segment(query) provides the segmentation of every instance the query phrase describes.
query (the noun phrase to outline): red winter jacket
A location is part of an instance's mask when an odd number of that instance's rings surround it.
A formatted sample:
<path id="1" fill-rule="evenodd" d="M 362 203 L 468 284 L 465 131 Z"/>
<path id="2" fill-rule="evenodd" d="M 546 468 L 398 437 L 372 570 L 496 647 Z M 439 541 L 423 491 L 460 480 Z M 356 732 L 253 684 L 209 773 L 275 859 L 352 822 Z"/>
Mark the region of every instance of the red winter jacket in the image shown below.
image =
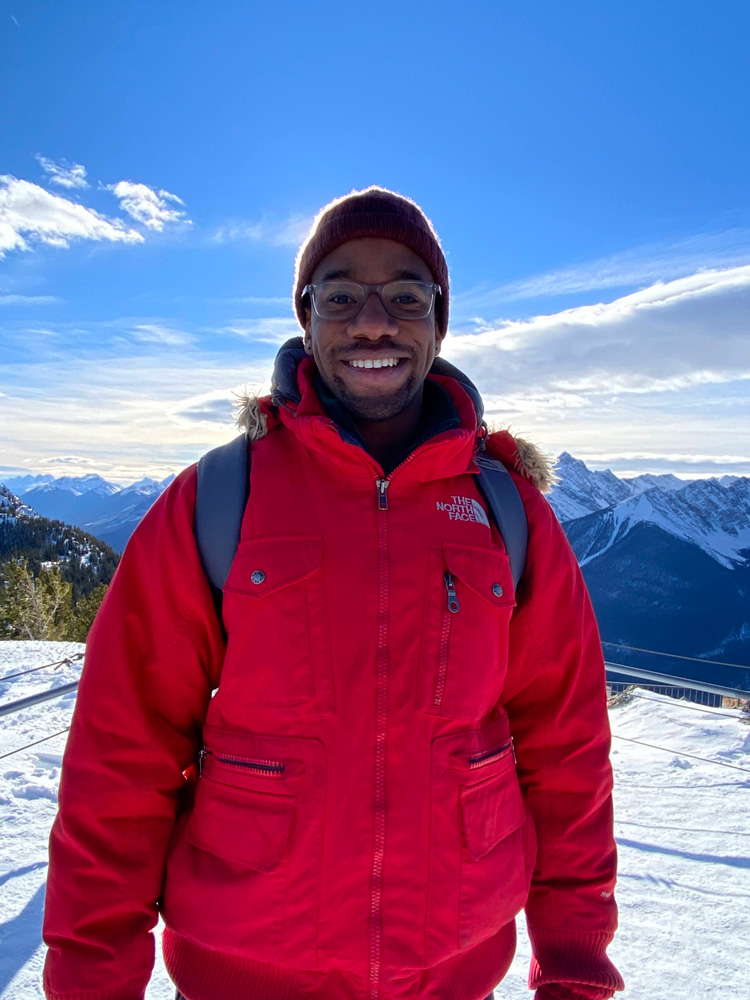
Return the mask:
<path id="1" fill-rule="evenodd" d="M 604 952 L 616 928 L 615 867 L 604 672 L 597 627 L 578 566 L 551 508 L 529 479 L 513 471 L 530 523 L 527 569 L 516 597 L 501 537 L 478 517 L 459 514 L 482 505 L 472 457 L 482 437 L 471 395 L 453 378 L 430 374 L 452 397 L 461 424 L 420 444 L 378 488 L 384 472 L 370 455 L 338 430 L 313 390 L 314 363 L 307 358 L 298 368 L 299 401 L 260 400 L 260 437 L 253 444 L 251 487 L 239 548 L 224 593 L 226 648 L 193 537 L 196 466 L 182 472 L 146 515 L 129 543 L 92 630 L 62 770 L 59 813 L 52 830 L 44 935 L 48 948 L 43 985 L 49 1000 L 141 1000 L 155 959 L 152 928 L 162 913 L 164 960 L 178 988 L 191 1000 L 402 1000 L 480 1000 L 506 973 L 515 949 L 515 916 L 524 906 L 534 950 L 530 985 L 567 984 L 583 996 L 609 996 L 624 984 Z M 490 435 L 486 449 L 513 470 L 519 459 L 510 434 Z M 452 574 L 458 611 L 449 611 L 445 572 Z"/>

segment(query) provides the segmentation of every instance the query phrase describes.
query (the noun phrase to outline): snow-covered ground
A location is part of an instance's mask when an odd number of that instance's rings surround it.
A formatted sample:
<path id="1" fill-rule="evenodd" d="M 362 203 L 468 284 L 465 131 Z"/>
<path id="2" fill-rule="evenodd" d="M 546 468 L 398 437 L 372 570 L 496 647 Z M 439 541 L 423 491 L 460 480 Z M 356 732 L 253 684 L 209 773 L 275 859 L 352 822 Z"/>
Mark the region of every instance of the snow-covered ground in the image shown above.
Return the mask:
<path id="1" fill-rule="evenodd" d="M 748 1000 L 750 979 L 746 957 L 750 924 L 750 728 L 740 722 L 738 711 L 700 708 L 642 692 L 630 701 L 612 709 L 616 826 L 620 863 L 617 895 L 620 909 L 620 930 L 609 952 L 628 984 L 622 1000 Z M 44 949 L 40 941 L 49 830 L 55 814 L 57 785 L 65 734 L 10 756 L 1 756 L 68 726 L 75 693 L 0 718 L 0 1000 L 30 1000 L 43 997 L 40 983 Z M 80 673 L 80 663 L 4 681 L 8 674 L 80 652 L 84 647 L 71 643 L 0 642 L 0 705 L 73 680 Z M 527 977 L 529 946 L 520 918 L 518 956 L 495 996 L 504 1000 L 528 1000 Z M 148 1000 L 171 1000 L 175 994 L 159 958 L 147 994 Z"/>

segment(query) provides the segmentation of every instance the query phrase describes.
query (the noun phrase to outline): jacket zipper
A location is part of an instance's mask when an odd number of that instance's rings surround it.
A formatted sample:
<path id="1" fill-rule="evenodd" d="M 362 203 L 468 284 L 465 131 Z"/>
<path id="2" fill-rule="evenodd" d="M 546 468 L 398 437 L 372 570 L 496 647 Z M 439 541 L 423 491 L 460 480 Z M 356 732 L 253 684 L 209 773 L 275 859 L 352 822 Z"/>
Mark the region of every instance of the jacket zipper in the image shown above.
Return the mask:
<path id="1" fill-rule="evenodd" d="M 437 707 L 441 705 L 444 693 L 447 672 L 450 635 L 452 616 L 461 609 L 456 595 L 454 579 L 450 571 L 446 570 L 443 576 L 444 583 L 447 591 L 447 601 L 443 608 L 440 638 L 438 672 L 437 683 L 433 705 Z"/>
<path id="2" fill-rule="evenodd" d="M 206 758 L 210 755 L 216 761 L 230 767 L 252 771 L 261 776 L 278 777 L 285 772 L 285 764 L 281 761 L 240 757 L 232 755 L 219 755 L 204 746 L 200 749 L 198 767 L 198 777 L 202 775 Z"/>
<path id="3" fill-rule="evenodd" d="M 376 718 L 374 828 L 373 863 L 371 877 L 369 1000 L 378 1000 L 382 947 L 382 873 L 384 856 L 386 825 L 386 801 L 385 797 L 388 655 L 388 618 L 389 584 L 386 514 L 389 508 L 387 491 L 394 474 L 414 459 L 418 447 L 427 442 L 419 441 L 410 455 L 385 478 L 379 467 L 375 466 L 378 532 L 378 635 L 376 665 Z"/>
<path id="4" fill-rule="evenodd" d="M 493 750 L 486 751 L 468 756 L 469 767 L 473 769 L 485 766 L 500 759 L 505 756 L 512 755 L 514 762 L 516 762 L 516 756 L 512 736 L 511 739 L 500 747 Z"/>
<path id="5" fill-rule="evenodd" d="M 387 491 L 390 480 L 386 478 L 376 478 L 378 510 L 378 630 L 376 665 L 376 716 L 374 830 L 373 861 L 371 883 L 369 1000 L 378 1000 L 382 945 L 382 878 L 386 825 L 385 781 L 386 773 L 387 684 L 388 656 L 388 620 L 389 580 L 387 550 L 387 526 L 386 513 L 388 509 Z"/>

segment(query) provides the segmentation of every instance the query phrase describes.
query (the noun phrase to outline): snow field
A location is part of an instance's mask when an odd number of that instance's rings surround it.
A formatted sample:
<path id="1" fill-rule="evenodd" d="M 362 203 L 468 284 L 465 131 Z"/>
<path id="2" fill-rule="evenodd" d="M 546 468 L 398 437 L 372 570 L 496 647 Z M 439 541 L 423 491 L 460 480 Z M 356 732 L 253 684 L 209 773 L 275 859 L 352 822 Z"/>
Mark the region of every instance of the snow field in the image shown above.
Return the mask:
<path id="1" fill-rule="evenodd" d="M 618 901 L 621 926 L 609 953 L 627 982 L 621 1000 L 746 1000 L 750 995 L 750 977 L 745 956 L 750 927 L 750 726 L 743 725 L 736 710 L 700 708 L 640 690 L 632 700 L 611 709 L 612 759 L 615 775 L 615 826 L 619 857 Z M 0 1000 L 40 1000 L 44 949 L 41 933 L 49 831 L 55 815 L 59 774 L 66 733 L 4 759 L 2 755 L 68 726 L 76 693 L 71 693 L 0 719 Z M 83 645 L 72 643 L 0 642 L 0 705 L 72 681 L 80 674 L 81 662 L 4 681 L 9 674 L 83 651 Z M 526 984 L 530 951 L 521 915 L 517 958 L 495 995 L 498 1000 L 528 1000 L 531 996 Z M 147 993 L 148 1000 L 172 1000 L 174 993 L 157 948 L 157 962 Z"/>

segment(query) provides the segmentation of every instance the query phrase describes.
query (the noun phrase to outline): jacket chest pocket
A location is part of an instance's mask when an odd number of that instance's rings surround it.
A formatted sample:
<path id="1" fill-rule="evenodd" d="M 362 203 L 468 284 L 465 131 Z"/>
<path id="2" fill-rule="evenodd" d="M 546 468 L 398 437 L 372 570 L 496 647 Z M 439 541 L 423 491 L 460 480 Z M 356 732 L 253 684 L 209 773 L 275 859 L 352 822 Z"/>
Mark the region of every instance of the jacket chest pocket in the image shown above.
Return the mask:
<path id="1" fill-rule="evenodd" d="M 497 700 L 501 692 L 507 664 L 509 622 L 515 603 L 513 584 L 507 557 L 497 550 L 444 543 L 442 549 L 430 551 L 416 707 L 419 711 L 445 717 L 473 721 L 483 717 Z"/>
<path id="2" fill-rule="evenodd" d="M 329 625 L 321 565 L 322 541 L 320 537 L 280 537 L 246 540 L 240 543 L 224 591 L 223 613 L 228 639 L 221 685 L 231 685 L 233 698 L 259 706 L 291 706 L 315 701 L 320 715 L 335 712 L 334 705 Z"/>

